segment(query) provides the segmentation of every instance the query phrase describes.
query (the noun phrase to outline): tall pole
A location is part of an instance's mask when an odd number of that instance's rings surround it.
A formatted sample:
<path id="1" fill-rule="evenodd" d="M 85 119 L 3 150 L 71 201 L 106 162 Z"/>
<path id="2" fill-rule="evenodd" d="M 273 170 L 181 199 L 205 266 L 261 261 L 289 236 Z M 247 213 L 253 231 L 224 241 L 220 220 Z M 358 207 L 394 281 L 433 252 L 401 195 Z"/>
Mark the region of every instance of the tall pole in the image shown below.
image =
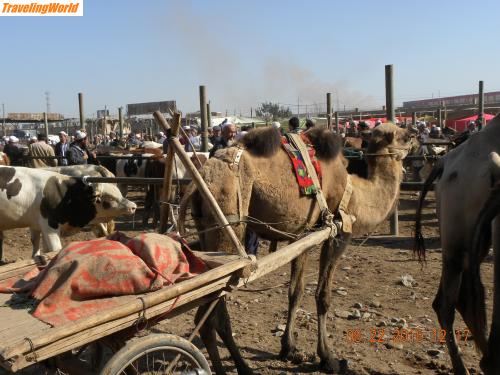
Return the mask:
<path id="1" fill-rule="evenodd" d="M 484 83 L 483 81 L 479 81 L 479 100 L 478 115 L 478 119 L 479 125 L 478 130 L 481 130 L 483 125 L 484 117 Z"/>
<path id="2" fill-rule="evenodd" d="M 340 134 L 339 127 L 339 113 L 337 110 L 335 113 L 335 129 L 337 134 Z"/>
<path id="3" fill-rule="evenodd" d="M 395 120 L 394 100 L 393 85 L 393 65 L 385 65 L 385 77 L 386 99 L 386 115 L 387 121 L 394 122 Z"/>
<path id="4" fill-rule="evenodd" d="M 3 112 L 2 119 L 2 136 L 6 136 L 5 121 L 5 106 L 3 102 L 2 105 L 2 114 Z"/>
<path id="5" fill-rule="evenodd" d="M 207 107 L 206 94 L 206 90 L 204 85 L 199 86 L 200 105 L 201 127 L 201 144 L 202 152 L 208 152 L 208 142 L 207 119 Z"/>
<path id="6" fill-rule="evenodd" d="M 123 137 L 123 117 L 122 110 L 123 112 L 123 107 L 119 107 L 118 109 L 119 121 L 119 140 L 121 141 Z"/>
<path id="7" fill-rule="evenodd" d="M 48 140 L 49 132 L 48 121 L 47 114 L 45 111 L 43 114 L 45 130 L 45 134 Z"/>
<path id="8" fill-rule="evenodd" d="M 393 83 L 393 65 L 385 65 L 385 78 L 386 100 L 386 115 L 387 121 L 394 122 L 395 120 L 394 100 Z M 398 207 L 396 207 L 400 202 L 396 201 L 393 213 L 390 218 L 390 230 L 392 235 L 397 236 L 399 235 L 398 216 Z"/>
<path id="9" fill-rule="evenodd" d="M 417 120 L 416 112 L 412 112 L 412 126 L 415 127 L 416 125 L 416 120 L 417 122 L 416 118 Z"/>
<path id="10" fill-rule="evenodd" d="M 440 106 L 437 111 L 438 127 L 441 127 L 442 125 L 442 110 Z"/>
<path id="11" fill-rule="evenodd" d="M 209 101 L 206 106 L 207 114 L 207 121 L 208 127 L 209 129 L 212 125 L 212 121 L 210 105 L 210 101 Z"/>
<path id="12" fill-rule="evenodd" d="M 83 105 L 83 93 L 78 93 L 79 109 L 80 124 L 81 130 L 85 132 L 84 112 Z"/>
<path id="13" fill-rule="evenodd" d="M 103 124 L 102 129 L 102 133 L 105 139 L 106 131 L 106 120 L 107 116 L 106 115 L 107 107 L 105 104 L 104 111 Z M 97 131 L 96 129 L 96 133 L 99 133 L 98 129 Z"/>
<path id="14" fill-rule="evenodd" d="M 327 125 L 328 129 L 331 129 L 332 123 L 332 108 L 331 97 L 331 93 L 327 93 Z"/>

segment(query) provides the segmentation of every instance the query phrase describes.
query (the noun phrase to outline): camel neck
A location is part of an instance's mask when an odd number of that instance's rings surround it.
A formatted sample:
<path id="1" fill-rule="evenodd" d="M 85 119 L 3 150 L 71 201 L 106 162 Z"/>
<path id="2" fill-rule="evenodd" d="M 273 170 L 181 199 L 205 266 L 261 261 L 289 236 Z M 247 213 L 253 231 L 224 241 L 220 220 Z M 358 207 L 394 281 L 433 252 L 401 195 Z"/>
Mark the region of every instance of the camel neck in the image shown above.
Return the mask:
<path id="1" fill-rule="evenodd" d="M 369 163 L 369 168 L 368 179 L 364 179 L 357 176 L 352 176 L 353 186 L 354 184 L 353 195 L 349 209 L 350 213 L 356 216 L 356 221 L 354 225 L 354 234 L 357 235 L 367 233 L 387 218 L 393 207 L 398 197 L 402 175 L 402 162 L 387 156 L 373 158 Z"/>

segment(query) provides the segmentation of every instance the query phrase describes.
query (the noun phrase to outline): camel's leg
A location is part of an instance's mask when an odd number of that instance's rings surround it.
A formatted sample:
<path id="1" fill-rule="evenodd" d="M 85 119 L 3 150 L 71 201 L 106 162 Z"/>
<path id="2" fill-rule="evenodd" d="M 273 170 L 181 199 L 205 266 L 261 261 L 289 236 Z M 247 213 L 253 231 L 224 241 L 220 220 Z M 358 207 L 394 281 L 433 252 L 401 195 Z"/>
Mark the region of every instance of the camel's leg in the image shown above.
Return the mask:
<path id="1" fill-rule="evenodd" d="M 295 332 L 295 322 L 297 310 L 302 298 L 304 290 L 304 270 L 306 266 L 308 257 L 308 252 L 305 252 L 291 262 L 291 273 L 289 291 L 288 295 L 289 299 L 289 304 L 287 322 L 286 328 L 281 340 L 281 346 L 280 357 L 283 359 L 293 359 L 296 354 L 296 348 L 294 332 Z"/>
<path id="2" fill-rule="evenodd" d="M 494 279 L 493 304 L 492 321 L 489 339 L 488 342 L 488 350 L 486 355 L 484 355 L 480 362 L 481 368 L 486 375 L 498 374 L 500 371 L 500 358 L 498 355 L 498 348 L 500 348 L 500 219 L 498 216 L 494 222 L 493 240 L 494 254 Z"/>
<path id="3" fill-rule="evenodd" d="M 318 284 L 316 292 L 316 302 L 318 317 L 318 335 L 317 352 L 321 360 L 320 367 L 328 372 L 344 370 L 345 365 L 344 361 L 341 363 L 333 357 L 328 341 L 327 322 L 327 315 L 331 302 L 331 287 L 333 274 L 337 263 L 340 257 L 347 247 L 350 238 L 348 237 L 338 244 L 334 241 L 326 241 L 323 245 L 321 250 L 319 270 Z"/>
<path id="4" fill-rule="evenodd" d="M 215 311 L 213 311 L 207 319 L 200 329 L 200 335 L 209 355 L 215 373 L 219 375 L 221 374 L 225 374 L 225 371 L 222 365 L 217 346 L 216 332 L 214 327 Z M 208 305 L 204 305 L 199 307 L 195 316 L 195 324 L 198 324 L 207 309 Z"/>
<path id="5" fill-rule="evenodd" d="M 278 242 L 279 241 L 273 240 L 271 242 L 270 240 L 269 248 L 268 252 L 271 253 L 275 252 L 277 250 Z"/>
<path id="6" fill-rule="evenodd" d="M 0 264 L 3 260 L 3 231 L 0 231 Z"/>
<path id="7" fill-rule="evenodd" d="M 441 280 L 437 294 L 432 305 L 437 315 L 440 324 L 446 335 L 446 342 L 449 354 L 451 359 L 455 374 L 460 375 L 467 375 L 469 374 L 460 355 L 453 326 L 455 314 L 455 310 L 458 300 L 460 291 L 463 268 L 463 251 L 460 249 L 448 250 L 443 245 L 443 260 Z"/>
<path id="8" fill-rule="evenodd" d="M 225 300 L 221 299 L 212 312 L 200 331 L 203 341 L 206 347 L 213 365 L 216 374 L 226 374 L 220 359 L 217 347 L 215 332 L 219 334 L 226 347 L 229 351 L 234 362 L 239 375 L 249 375 L 254 373 L 242 357 L 235 341 L 234 340 L 230 322 L 230 317 L 226 305 Z M 206 310 L 201 306 L 196 315 L 195 321 L 198 321 Z"/>

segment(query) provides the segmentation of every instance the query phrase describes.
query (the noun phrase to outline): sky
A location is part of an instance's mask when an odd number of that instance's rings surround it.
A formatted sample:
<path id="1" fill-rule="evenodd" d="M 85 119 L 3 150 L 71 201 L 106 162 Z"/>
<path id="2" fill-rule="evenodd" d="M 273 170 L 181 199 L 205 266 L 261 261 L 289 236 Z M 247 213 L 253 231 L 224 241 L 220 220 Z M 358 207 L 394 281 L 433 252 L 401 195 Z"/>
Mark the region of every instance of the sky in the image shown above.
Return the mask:
<path id="1" fill-rule="evenodd" d="M 469 1 L 343 0 L 303 1 L 254 0 L 250 1 L 208 0 L 84 0 L 84 17 L 0 17 L 0 33 L 2 37 L 0 102 L 5 104 L 5 112 L 42 112 L 46 110 L 45 91 L 50 93 L 50 112 L 62 113 L 67 117 L 78 117 L 77 92 L 83 92 L 85 117 L 91 117 L 106 105 L 114 115 L 119 107 L 131 103 L 176 99 L 180 111 L 187 112 L 199 110 L 199 85 L 205 85 L 212 110 L 247 115 L 261 103 L 269 101 L 289 106 L 296 112 L 298 102 L 304 112 L 305 106 L 326 108 L 326 92 L 332 92 L 334 109 L 379 108 L 385 103 L 384 65 L 393 64 L 396 105 L 408 100 L 473 93 L 477 92 L 478 80 L 484 80 L 486 92 L 500 90 L 500 58 L 498 22 L 499 0 Z"/>

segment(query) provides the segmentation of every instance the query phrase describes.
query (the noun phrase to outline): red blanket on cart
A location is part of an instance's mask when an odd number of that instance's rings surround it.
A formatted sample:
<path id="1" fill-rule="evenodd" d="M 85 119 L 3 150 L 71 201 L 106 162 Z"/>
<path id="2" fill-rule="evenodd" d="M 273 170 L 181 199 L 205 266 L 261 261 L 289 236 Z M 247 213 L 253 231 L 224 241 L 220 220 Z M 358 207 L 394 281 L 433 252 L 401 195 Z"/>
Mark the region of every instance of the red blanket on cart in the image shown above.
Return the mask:
<path id="1" fill-rule="evenodd" d="M 206 270 L 205 264 L 190 251 L 171 237 L 153 233 L 146 233 L 130 239 L 119 232 L 110 237 L 71 243 L 60 251 L 41 272 L 37 266 L 21 278 L 17 277 L 9 279 L 0 283 L 0 292 L 25 292 L 39 302 L 33 314 L 38 319 L 55 326 L 61 325 L 124 303 L 117 296 L 131 295 L 154 291 L 179 280 L 191 277 Z"/>

